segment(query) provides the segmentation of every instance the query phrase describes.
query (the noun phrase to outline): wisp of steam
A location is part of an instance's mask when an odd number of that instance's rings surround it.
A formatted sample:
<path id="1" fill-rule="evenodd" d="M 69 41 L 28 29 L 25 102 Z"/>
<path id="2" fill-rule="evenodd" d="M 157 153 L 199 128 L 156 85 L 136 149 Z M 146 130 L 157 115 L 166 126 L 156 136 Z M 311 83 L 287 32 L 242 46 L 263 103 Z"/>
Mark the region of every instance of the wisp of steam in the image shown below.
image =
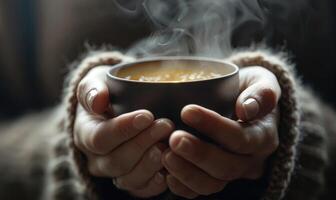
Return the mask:
<path id="1" fill-rule="evenodd" d="M 257 0 L 146 0 L 134 8 L 139 9 L 143 9 L 152 23 L 155 30 L 152 35 L 138 42 L 130 48 L 127 54 L 132 56 L 141 57 L 166 56 L 198 56 L 218 58 L 222 58 L 228 55 L 232 52 L 232 47 L 231 43 L 232 35 L 232 31 L 243 23 L 249 23 L 259 25 L 264 23 L 264 16 L 259 5 Z"/>

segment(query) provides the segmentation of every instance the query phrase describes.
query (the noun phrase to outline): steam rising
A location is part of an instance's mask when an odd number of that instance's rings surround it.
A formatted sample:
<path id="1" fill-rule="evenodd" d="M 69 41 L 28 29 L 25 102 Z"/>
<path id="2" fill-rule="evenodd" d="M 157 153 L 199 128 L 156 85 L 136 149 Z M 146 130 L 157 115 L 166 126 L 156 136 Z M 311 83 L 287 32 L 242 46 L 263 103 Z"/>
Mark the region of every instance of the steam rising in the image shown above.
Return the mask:
<path id="1" fill-rule="evenodd" d="M 246 22 L 258 25 L 263 25 L 264 19 L 263 13 L 257 0 L 168 0 L 145 0 L 142 5 L 143 8 L 153 24 L 156 30 L 151 36 L 138 42 L 129 50 L 127 54 L 139 57 L 168 56 L 174 56 L 178 55 L 187 56 L 189 55 L 222 58 L 228 55 L 232 52 L 231 42 L 233 30 Z"/>

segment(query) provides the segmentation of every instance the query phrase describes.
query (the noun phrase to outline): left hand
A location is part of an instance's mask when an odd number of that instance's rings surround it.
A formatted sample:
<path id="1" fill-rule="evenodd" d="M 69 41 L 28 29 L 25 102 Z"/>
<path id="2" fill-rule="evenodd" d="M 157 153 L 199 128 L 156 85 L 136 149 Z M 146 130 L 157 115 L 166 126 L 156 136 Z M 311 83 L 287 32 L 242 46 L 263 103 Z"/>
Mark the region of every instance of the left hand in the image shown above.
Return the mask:
<path id="1" fill-rule="evenodd" d="M 237 100 L 236 107 L 236 115 L 241 120 L 235 121 L 222 116 L 208 109 L 195 105 L 189 105 L 184 108 L 181 113 L 182 120 L 188 125 L 211 138 L 219 144 L 218 146 L 201 140 L 189 133 L 184 131 L 176 131 L 171 135 L 169 143 L 170 149 L 165 152 L 162 158 L 162 163 L 168 171 L 167 180 L 168 186 L 173 193 L 186 198 L 195 198 L 200 195 L 208 195 L 222 191 L 229 181 L 243 178 L 252 179 L 259 179 L 263 174 L 267 158 L 276 150 L 279 144 L 277 128 L 278 120 L 278 116 L 277 103 L 281 94 L 281 89 L 275 76 L 269 71 L 261 67 L 248 67 L 240 70 L 240 94 Z"/>
<path id="2" fill-rule="evenodd" d="M 117 188 L 122 190 L 135 197 L 144 198 L 148 198 L 159 195 L 167 189 L 167 185 L 163 175 L 160 171 L 163 167 L 161 161 L 162 154 L 167 146 L 161 142 L 168 139 L 174 129 L 174 125 L 170 120 L 164 119 L 155 119 L 152 113 L 146 110 L 139 110 L 116 116 L 111 108 L 110 96 L 107 85 L 105 82 L 105 76 L 110 67 L 100 66 L 93 69 L 80 81 L 77 92 L 77 98 L 79 102 L 74 125 L 74 144 L 85 156 L 87 160 L 87 169 L 90 175 L 97 177 L 103 177 L 111 180 Z"/>

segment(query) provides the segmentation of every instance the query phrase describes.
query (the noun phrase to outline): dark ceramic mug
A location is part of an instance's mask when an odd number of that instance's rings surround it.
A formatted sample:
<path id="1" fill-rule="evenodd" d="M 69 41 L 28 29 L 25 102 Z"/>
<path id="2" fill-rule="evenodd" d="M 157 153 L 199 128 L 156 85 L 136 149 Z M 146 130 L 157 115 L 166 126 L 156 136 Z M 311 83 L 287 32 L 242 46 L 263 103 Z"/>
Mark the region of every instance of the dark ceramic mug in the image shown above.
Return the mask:
<path id="1" fill-rule="evenodd" d="M 186 129 L 191 130 L 183 124 L 180 118 L 180 113 L 183 107 L 189 104 L 196 104 L 215 111 L 226 117 L 232 118 L 234 112 L 235 104 L 239 91 L 239 70 L 236 65 L 215 59 L 192 57 L 158 57 L 156 58 L 144 59 L 126 63 L 121 63 L 112 67 L 107 74 L 107 82 L 110 94 L 110 98 L 114 112 L 118 115 L 140 109 L 146 109 L 152 112 L 156 118 L 167 118 L 172 120 L 175 124 L 177 129 Z M 225 73 L 218 77 L 204 80 L 164 82 L 155 82 L 130 80 L 116 76 L 120 70 L 130 67 L 136 67 L 138 68 L 150 65 L 153 66 L 160 66 L 164 63 L 167 67 L 170 64 L 183 68 L 188 68 L 196 66 L 206 67 L 210 66 L 223 69 Z"/>

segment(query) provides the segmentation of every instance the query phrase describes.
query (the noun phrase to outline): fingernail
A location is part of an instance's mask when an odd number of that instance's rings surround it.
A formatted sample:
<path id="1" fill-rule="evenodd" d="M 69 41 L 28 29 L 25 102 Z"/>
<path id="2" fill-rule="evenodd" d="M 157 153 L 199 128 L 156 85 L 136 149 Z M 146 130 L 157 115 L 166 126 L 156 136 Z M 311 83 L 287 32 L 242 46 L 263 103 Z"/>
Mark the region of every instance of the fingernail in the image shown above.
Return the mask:
<path id="1" fill-rule="evenodd" d="M 140 114 L 136 116 L 135 116 L 133 120 L 133 125 L 136 129 L 140 131 L 146 128 L 152 123 L 153 119 L 151 115 L 147 114 Z"/>
<path id="2" fill-rule="evenodd" d="M 92 110 L 92 108 L 93 102 L 96 97 L 98 93 L 98 90 L 96 89 L 91 89 L 88 93 L 86 99 L 87 104 L 88 108 Z"/>
<path id="3" fill-rule="evenodd" d="M 176 147 L 176 151 L 178 151 L 185 154 L 189 153 L 192 147 L 192 145 L 190 141 L 190 140 L 185 137 L 182 137 L 178 143 Z"/>
<path id="4" fill-rule="evenodd" d="M 150 159 L 155 163 L 160 163 L 161 161 L 162 152 L 161 152 L 159 148 L 155 147 L 154 147 L 151 152 L 150 155 Z"/>
<path id="5" fill-rule="evenodd" d="M 253 118 L 258 115 L 259 109 L 259 105 L 257 101 L 254 98 L 250 98 L 248 99 L 242 104 L 244 111 L 245 115 L 248 120 Z"/>
<path id="6" fill-rule="evenodd" d="M 202 113 L 196 109 L 190 108 L 189 107 L 186 111 L 186 120 L 191 123 L 194 124 L 200 123 L 202 119 Z"/>
<path id="7" fill-rule="evenodd" d="M 162 119 L 162 120 L 157 121 L 155 125 L 150 132 L 150 133 L 152 137 L 152 138 L 157 139 L 155 138 L 160 138 L 166 135 L 171 131 L 172 131 L 173 128 L 171 124 L 166 120 Z"/>
<path id="8" fill-rule="evenodd" d="M 164 182 L 164 176 L 159 172 L 157 173 L 156 174 L 154 178 L 154 181 L 159 184 L 162 184 L 160 183 Z"/>

